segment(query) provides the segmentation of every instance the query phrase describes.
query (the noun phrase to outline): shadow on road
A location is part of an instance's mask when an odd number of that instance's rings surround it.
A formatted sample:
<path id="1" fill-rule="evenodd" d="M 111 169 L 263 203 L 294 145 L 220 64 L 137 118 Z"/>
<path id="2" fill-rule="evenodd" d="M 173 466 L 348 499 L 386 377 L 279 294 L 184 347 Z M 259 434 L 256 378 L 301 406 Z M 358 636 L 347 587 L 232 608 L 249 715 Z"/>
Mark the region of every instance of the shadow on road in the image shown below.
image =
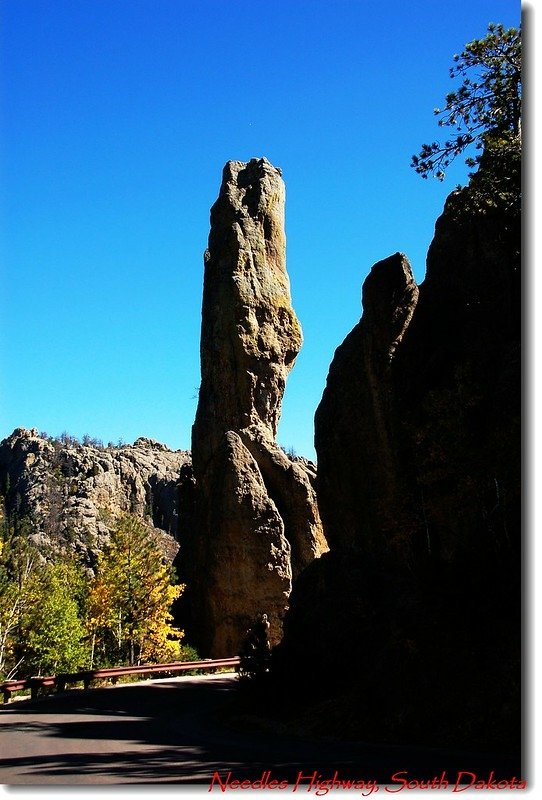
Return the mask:
<path id="1" fill-rule="evenodd" d="M 230 676 L 214 676 L 210 679 L 185 679 L 85 691 L 73 691 L 32 702 L 19 702 L 0 709 L 0 781 L 5 784 L 189 783 L 209 785 L 215 771 L 224 779 L 229 771 L 235 779 L 258 779 L 269 769 L 273 778 L 294 783 L 300 772 L 309 780 L 314 772 L 326 778 L 332 778 L 336 769 L 343 778 L 375 780 L 386 784 L 394 773 L 406 770 L 409 778 L 429 780 L 445 770 L 454 781 L 458 771 L 472 771 L 482 780 L 493 770 L 499 776 L 507 779 L 520 776 L 521 767 L 518 759 L 400 747 L 302 740 L 271 733 L 235 730 L 224 723 L 225 713 L 233 698 L 237 680 Z"/>

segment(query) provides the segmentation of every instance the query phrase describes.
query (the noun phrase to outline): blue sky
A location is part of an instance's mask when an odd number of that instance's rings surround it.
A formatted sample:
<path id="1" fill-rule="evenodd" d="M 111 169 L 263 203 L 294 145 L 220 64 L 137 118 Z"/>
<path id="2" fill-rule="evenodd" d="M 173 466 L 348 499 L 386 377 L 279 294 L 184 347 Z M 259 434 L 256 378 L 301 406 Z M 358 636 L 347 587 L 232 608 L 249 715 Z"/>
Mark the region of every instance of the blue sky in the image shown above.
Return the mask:
<path id="1" fill-rule="evenodd" d="M 224 162 L 264 156 L 282 169 L 287 191 L 286 221 L 288 266 L 295 309 L 306 341 L 287 385 L 278 440 L 313 458 L 313 419 L 335 349 L 360 318 L 360 286 L 373 263 L 399 250 L 408 254 L 418 280 L 423 280 L 427 248 L 447 194 L 467 177 L 462 160 L 453 165 L 445 182 L 424 181 L 409 167 L 411 154 L 440 135 L 432 111 L 454 86 L 447 75 L 454 55 L 467 41 L 484 36 L 489 21 L 518 26 L 521 4 L 511 0 L 368 2 L 359 0 L 90 0 L 4 0 L 0 8 L 1 66 L 1 134 L 0 138 L 2 253 L 0 439 L 18 426 L 131 442 L 140 435 L 155 438 L 174 448 L 189 448 L 199 377 L 199 334 L 204 251 L 209 229 L 209 208 L 217 197 Z"/>

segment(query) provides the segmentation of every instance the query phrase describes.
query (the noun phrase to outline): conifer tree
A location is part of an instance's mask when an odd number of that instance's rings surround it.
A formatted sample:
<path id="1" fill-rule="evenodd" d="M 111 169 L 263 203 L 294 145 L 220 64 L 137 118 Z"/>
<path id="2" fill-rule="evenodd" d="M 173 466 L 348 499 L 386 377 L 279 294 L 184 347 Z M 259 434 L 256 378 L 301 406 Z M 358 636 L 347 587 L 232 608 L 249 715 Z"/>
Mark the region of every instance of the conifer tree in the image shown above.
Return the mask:
<path id="1" fill-rule="evenodd" d="M 437 141 L 423 145 L 419 154 L 412 156 L 411 166 L 425 179 L 430 173 L 440 180 L 444 180 L 446 167 L 472 144 L 479 150 L 497 146 L 521 148 L 522 70 L 521 29 L 513 28 L 505 30 L 502 24 L 489 23 L 487 35 L 482 39 L 474 40 L 466 45 L 462 53 L 454 55 L 454 66 L 450 68 L 450 77 L 463 79 L 458 88 L 447 94 L 445 108 L 434 108 L 434 114 L 439 118 L 438 127 L 451 127 L 456 133 L 443 143 Z M 480 162 L 480 156 L 466 158 L 466 164 L 472 168 Z"/>

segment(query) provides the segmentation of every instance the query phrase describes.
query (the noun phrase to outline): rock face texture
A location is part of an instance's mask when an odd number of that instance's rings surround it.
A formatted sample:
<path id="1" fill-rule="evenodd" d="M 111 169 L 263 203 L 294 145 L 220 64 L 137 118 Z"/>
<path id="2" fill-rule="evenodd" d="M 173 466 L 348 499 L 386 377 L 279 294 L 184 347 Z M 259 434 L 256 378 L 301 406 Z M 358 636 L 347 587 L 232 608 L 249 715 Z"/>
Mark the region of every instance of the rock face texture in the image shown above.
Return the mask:
<path id="1" fill-rule="evenodd" d="M 336 352 L 316 417 L 317 483 L 320 509 L 331 551 L 308 567 L 294 585 L 282 643 L 275 653 L 277 675 L 305 696 L 307 705 L 318 702 L 318 685 L 335 669 L 345 680 L 344 694 L 333 699 L 334 715 L 313 714 L 318 732 L 365 738 L 368 732 L 389 741 L 516 751 L 520 746 L 521 516 L 521 373 L 520 180 L 518 153 L 486 153 L 470 185 L 449 195 L 428 253 L 426 278 L 417 290 L 405 257 L 398 254 L 375 265 L 363 286 L 363 318 Z M 317 663 L 306 661 L 314 641 L 325 642 Z"/>
<path id="2" fill-rule="evenodd" d="M 290 459 L 275 443 L 286 379 L 302 344 L 301 328 L 292 307 L 285 257 L 284 211 L 285 191 L 280 172 L 265 159 L 254 159 L 247 163 L 232 161 L 225 165 L 219 197 L 211 210 L 211 229 L 205 259 L 201 345 L 201 384 L 192 440 L 195 487 L 195 520 L 193 532 L 188 535 L 180 552 L 179 569 L 187 584 L 185 613 L 187 634 L 205 656 L 235 655 L 247 630 L 261 612 L 269 615 L 271 642 L 278 642 L 293 577 L 326 548 L 313 488 L 315 467 L 302 459 Z"/>
<path id="3" fill-rule="evenodd" d="M 140 438 L 132 445 L 105 448 L 79 444 L 72 440 L 65 442 L 41 436 L 36 429 L 27 430 L 20 428 L 0 443 L 0 484 L 8 509 L 29 517 L 33 523 L 35 543 L 44 549 L 59 539 L 70 544 L 83 556 L 90 567 L 95 563 L 96 555 L 108 539 L 110 527 L 121 512 L 131 512 L 143 518 L 154 527 L 161 545 L 172 561 L 177 551 L 180 485 L 189 481 L 190 454 L 180 451 L 174 452 L 154 440 Z M 181 468 L 185 473 L 184 481 L 180 479 Z"/>
<path id="4" fill-rule="evenodd" d="M 226 430 L 240 430 L 254 426 L 273 441 L 277 430 L 286 378 L 302 345 L 302 332 L 292 307 L 286 264 L 284 223 L 285 189 L 280 172 L 264 159 L 254 159 L 247 164 L 231 161 L 225 166 L 219 196 L 211 211 L 211 229 L 205 259 L 201 339 L 201 388 L 192 441 L 197 445 L 196 474 L 201 472 L 200 466 L 212 455 Z"/>

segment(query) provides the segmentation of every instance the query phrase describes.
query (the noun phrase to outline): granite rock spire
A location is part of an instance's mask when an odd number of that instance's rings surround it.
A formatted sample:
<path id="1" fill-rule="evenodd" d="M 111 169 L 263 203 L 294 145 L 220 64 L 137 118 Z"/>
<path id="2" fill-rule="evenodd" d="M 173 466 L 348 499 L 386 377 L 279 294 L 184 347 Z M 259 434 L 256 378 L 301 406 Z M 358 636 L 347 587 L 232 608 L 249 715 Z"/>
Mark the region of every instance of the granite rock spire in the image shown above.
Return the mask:
<path id="1" fill-rule="evenodd" d="M 196 486 L 194 527 L 181 546 L 179 569 L 188 586 L 186 597 L 186 631 L 203 655 L 223 656 L 237 653 L 245 632 L 260 613 L 269 615 L 271 642 L 279 642 L 293 576 L 326 549 L 314 491 L 315 467 L 305 459 L 288 457 L 275 441 L 286 380 L 302 344 L 302 330 L 292 307 L 289 279 L 286 270 L 284 219 L 285 190 L 280 171 L 263 158 L 244 163 L 232 160 L 225 165 L 219 196 L 211 211 L 211 229 L 205 259 L 201 344 L 201 386 L 192 437 L 192 451 Z"/>

